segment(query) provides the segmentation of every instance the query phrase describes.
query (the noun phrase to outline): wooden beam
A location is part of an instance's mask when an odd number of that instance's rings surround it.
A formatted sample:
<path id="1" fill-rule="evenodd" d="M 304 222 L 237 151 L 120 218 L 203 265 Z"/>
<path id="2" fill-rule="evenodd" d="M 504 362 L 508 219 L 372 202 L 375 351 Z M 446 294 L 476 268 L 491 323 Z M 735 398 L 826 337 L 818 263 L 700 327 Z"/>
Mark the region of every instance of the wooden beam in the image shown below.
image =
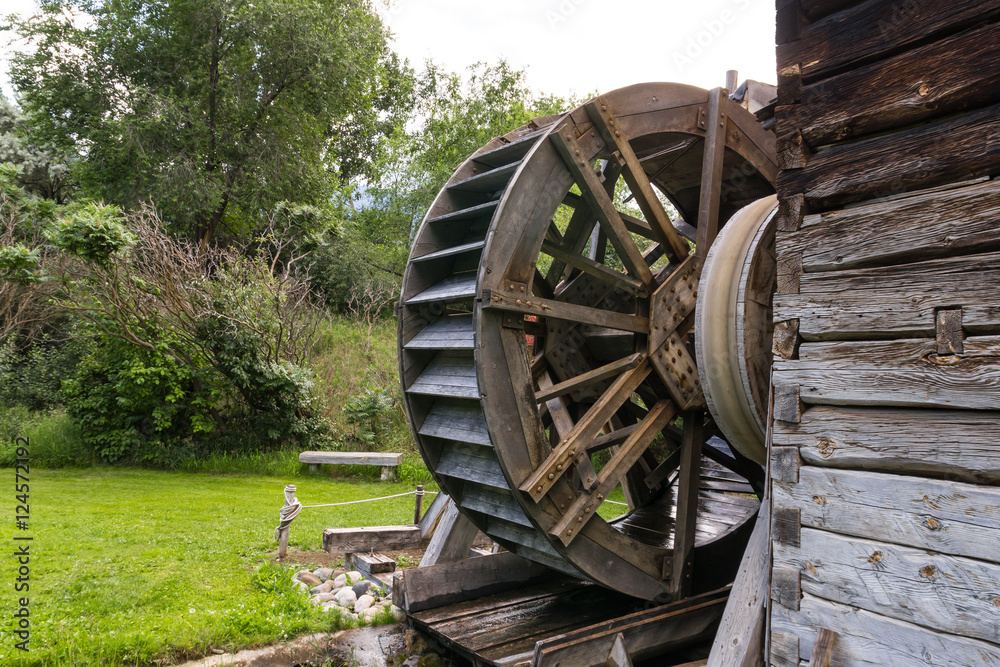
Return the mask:
<path id="1" fill-rule="evenodd" d="M 1000 412 L 953 410 L 905 410 L 870 407 L 843 407 L 815 406 L 805 412 L 800 424 L 774 423 L 774 445 L 797 447 L 804 462 L 810 465 L 908 475 L 943 476 L 953 480 L 986 485 L 1000 485 L 1000 474 L 995 443 L 1000 442 Z"/>
<path id="2" fill-rule="evenodd" d="M 577 537 L 606 498 L 625 475 L 639 459 L 648 446 L 676 414 L 672 402 L 664 400 L 656 404 L 616 453 L 604 466 L 598 475 L 596 485 L 587 492 L 581 494 L 577 499 L 565 512 L 562 518 L 549 529 L 549 534 L 559 539 L 564 545 L 568 545 Z"/>
<path id="3" fill-rule="evenodd" d="M 350 553 L 363 551 L 378 550 L 384 551 L 391 550 L 408 549 L 423 546 L 425 542 L 419 526 L 399 526 L 336 528 L 329 528 L 323 531 L 322 545 L 324 550 L 330 553 Z"/>
<path id="4" fill-rule="evenodd" d="M 884 539 L 873 540 L 839 535 L 822 530 L 803 527 L 801 549 L 774 542 L 774 561 L 801 571 L 801 586 L 804 593 L 939 631 L 994 643 L 1000 616 L 996 583 L 1000 578 L 1000 564 L 901 546 Z"/>
<path id="5" fill-rule="evenodd" d="M 552 386 L 536 392 L 535 396 L 537 403 L 543 403 L 555 398 L 569 394 L 581 388 L 588 387 L 617 376 L 626 371 L 631 370 L 638 366 L 646 356 L 641 353 L 637 353 L 616 361 L 615 361 Z"/>
<path id="6" fill-rule="evenodd" d="M 702 445 L 704 444 L 704 432 L 702 415 L 699 411 L 684 412 L 684 432 L 681 449 L 680 473 L 678 479 L 676 501 L 676 515 L 673 556 L 671 564 L 669 588 L 672 594 L 678 598 L 689 596 L 692 586 L 693 556 L 697 518 L 698 495 L 700 483 Z"/>
<path id="7" fill-rule="evenodd" d="M 634 278 L 613 269 L 604 264 L 581 255 L 568 252 L 562 248 L 547 242 L 543 242 L 541 251 L 566 264 L 604 281 L 626 290 L 635 295 L 646 295 L 645 285 Z"/>
<path id="8" fill-rule="evenodd" d="M 395 604 L 410 613 L 470 600 L 525 586 L 531 583 L 552 578 L 553 574 L 547 567 L 523 559 L 509 551 L 485 556 L 424 567 L 406 568 L 394 576 L 393 599 Z"/>
<path id="9" fill-rule="evenodd" d="M 915 624 L 894 619 L 806 594 L 798 612 L 776 607 L 772 617 L 772 665 L 783 667 L 787 665 L 799 667 L 801 658 L 807 660 L 814 641 L 814 628 L 829 628 L 838 633 L 836 645 L 837 664 L 850 665 L 961 665 L 965 667 L 992 667 L 1000 663 L 1000 646 L 992 642 L 971 639 L 957 635 L 952 631 L 937 632 Z"/>
<path id="10" fill-rule="evenodd" d="M 568 252 L 577 255 L 581 254 L 597 222 L 597 217 L 593 213 L 590 207 L 580 195 L 570 192 L 566 196 L 563 203 L 575 208 L 562 240 Z M 603 174 L 605 191 L 613 196 L 616 185 L 622 169 L 621 165 L 615 161 L 609 161 L 605 166 Z M 563 278 L 565 270 L 565 264 L 556 259 L 552 263 L 546 277 L 550 284 L 557 285 Z"/>
<path id="11" fill-rule="evenodd" d="M 585 157 L 582 149 L 572 134 L 571 128 L 551 135 L 551 140 L 580 187 L 584 198 L 604 228 L 619 257 L 629 273 L 647 285 L 651 285 L 653 277 L 639 249 L 630 235 L 619 213 Z"/>
<path id="12" fill-rule="evenodd" d="M 705 259 L 718 231 L 721 200 L 723 166 L 727 133 L 726 128 L 728 121 L 723 110 L 722 95 L 723 89 L 717 88 L 710 91 L 707 118 L 707 128 L 705 140 L 698 214 L 698 235 L 696 243 L 696 255 Z"/>
<path id="13" fill-rule="evenodd" d="M 822 628 L 818 631 L 815 644 L 812 649 L 812 656 L 808 667 L 830 667 L 832 659 L 834 644 L 838 634 L 826 628 Z"/>
<path id="14" fill-rule="evenodd" d="M 801 526 L 877 540 L 886 537 L 886 526 L 892 526 L 892 542 L 914 548 L 989 561 L 1000 561 L 994 538 L 1000 531 L 1000 488 L 943 480 L 926 479 L 858 470 L 839 470 L 805 466 L 800 470 L 798 483 L 774 481 L 774 504 L 799 510 Z"/>
<path id="15" fill-rule="evenodd" d="M 459 510 L 453 499 L 449 499 L 449 502 L 443 511 L 439 522 L 420 562 L 421 567 L 465 559 L 479 531 L 477 527 L 463 514 Z"/>
<path id="16" fill-rule="evenodd" d="M 587 456 L 586 447 L 596 436 L 623 404 L 630 399 L 635 390 L 652 371 L 648 361 L 644 360 L 637 367 L 621 375 L 577 423 L 571 433 L 555 447 L 548 457 L 520 488 L 531 496 L 536 503 L 540 501 L 578 458 Z"/>
<path id="17" fill-rule="evenodd" d="M 595 438 L 587 448 L 590 453 L 603 450 L 620 444 L 639 428 L 639 424 L 632 424 L 632 425 L 611 431 L 602 436 Z"/>
<path id="18" fill-rule="evenodd" d="M 711 649 L 707 667 L 756 667 L 763 663 L 766 610 L 770 564 L 768 545 L 770 534 L 770 504 L 766 499 L 760 509 L 754 529 L 746 549 L 721 622 Z"/>
<path id="19" fill-rule="evenodd" d="M 614 620 L 563 634 L 537 643 L 531 664 L 537 667 L 556 667 L 560 665 L 578 667 L 605 667 L 606 660 L 619 634 L 623 635 L 624 643 L 632 656 L 655 656 L 711 636 L 723 611 L 729 592 L 729 587 L 677 602 L 634 613 Z"/>
<path id="20" fill-rule="evenodd" d="M 620 129 L 616 124 L 616 119 L 606 98 L 600 97 L 585 106 L 587 113 L 609 148 L 616 151 L 622 156 L 625 168 L 623 175 L 638 205 L 650 226 L 656 240 L 663 246 L 671 249 L 674 256 L 680 260 L 688 255 L 688 246 L 676 232 L 662 204 L 655 193 L 648 177 L 626 138 L 622 136 Z"/>
<path id="21" fill-rule="evenodd" d="M 625 313 L 621 313 L 550 299 L 525 295 L 513 292 L 484 290 L 483 295 L 483 308 L 510 311 L 559 319 L 580 324 L 588 324 L 637 333 L 649 333 L 650 327 L 648 318 Z"/>

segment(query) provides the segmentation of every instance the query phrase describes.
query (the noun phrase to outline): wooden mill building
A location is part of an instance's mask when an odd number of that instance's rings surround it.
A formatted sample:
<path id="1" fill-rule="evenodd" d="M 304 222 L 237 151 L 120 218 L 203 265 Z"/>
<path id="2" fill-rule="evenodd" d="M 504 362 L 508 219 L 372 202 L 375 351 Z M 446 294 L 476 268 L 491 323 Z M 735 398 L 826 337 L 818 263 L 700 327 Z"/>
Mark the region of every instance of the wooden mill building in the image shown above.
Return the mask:
<path id="1" fill-rule="evenodd" d="M 975 0 L 777 0 L 778 101 L 774 116 L 780 166 L 777 244 L 778 290 L 774 303 L 775 343 L 772 479 L 772 552 L 769 663 L 778 667 L 820 662 L 831 647 L 833 665 L 1000 665 L 1000 349 L 1000 168 L 1000 2 Z"/>

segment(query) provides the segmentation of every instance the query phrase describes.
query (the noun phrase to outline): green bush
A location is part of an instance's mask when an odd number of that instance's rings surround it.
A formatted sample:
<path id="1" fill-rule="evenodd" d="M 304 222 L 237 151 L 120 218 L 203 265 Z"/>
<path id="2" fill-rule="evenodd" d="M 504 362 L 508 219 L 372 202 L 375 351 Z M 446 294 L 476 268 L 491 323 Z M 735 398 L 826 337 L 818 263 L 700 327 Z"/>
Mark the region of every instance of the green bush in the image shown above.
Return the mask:
<path id="1" fill-rule="evenodd" d="M 69 413 L 82 428 L 84 441 L 104 462 L 113 463 L 121 461 L 175 467 L 181 449 L 200 434 L 211 434 L 217 426 L 209 416 L 217 390 L 210 373 L 197 366 L 184 365 L 161 349 L 149 350 L 115 338 L 106 338 L 98 343 L 77 367 L 75 375 L 64 384 Z"/>
<path id="2" fill-rule="evenodd" d="M 65 397 L 62 392 L 62 381 L 72 376 L 81 359 L 87 352 L 89 341 L 81 338 L 75 338 L 62 342 L 53 342 L 46 336 L 30 345 L 26 350 L 18 350 L 16 337 L 12 336 L 0 346 L 0 401 L 9 405 L 20 405 L 36 411 L 50 409 L 63 405 Z"/>

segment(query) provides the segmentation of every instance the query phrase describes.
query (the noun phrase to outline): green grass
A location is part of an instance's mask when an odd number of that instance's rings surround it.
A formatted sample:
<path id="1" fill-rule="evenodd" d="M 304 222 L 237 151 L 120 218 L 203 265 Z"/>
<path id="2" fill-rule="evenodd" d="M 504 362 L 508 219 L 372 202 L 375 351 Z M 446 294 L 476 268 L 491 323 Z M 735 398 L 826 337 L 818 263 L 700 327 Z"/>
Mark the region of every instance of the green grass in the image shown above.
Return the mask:
<path id="1" fill-rule="evenodd" d="M 0 664 L 32 666 L 166 664 L 158 661 L 203 656 L 215 647 L 227 650 L 267 644 L 307 632 L 335 629 L 329 616 L 307 603 L 288 580 L 295 568 L 257 570 L 275 547 L 273 533 L 287 478 L 199 475 L 164 472 L 95 468 L 84 470 L 32 470 L 31 477 L 31 621 L 31 653 L 14 651 L 9 611 L 15 610 L 11 558 L 4 558 L 3 643 L 0 647 Z M 334 508 L 305 509 L 292 526 L 290 547 L 319 551 L 323 528 L 362 525 L 402 524 L 413 520 L 413 497 Z M 299 499 L 307 505 L 385 496 L 412 490 L 413 484 L 371 483 L 315 477 L 294 478 Z M 11 495 L 0 538 L 6 549 L 13 543 L 13 499 Z M 13 484 L 14 471 L 6 468 L 0 471 Z"/>

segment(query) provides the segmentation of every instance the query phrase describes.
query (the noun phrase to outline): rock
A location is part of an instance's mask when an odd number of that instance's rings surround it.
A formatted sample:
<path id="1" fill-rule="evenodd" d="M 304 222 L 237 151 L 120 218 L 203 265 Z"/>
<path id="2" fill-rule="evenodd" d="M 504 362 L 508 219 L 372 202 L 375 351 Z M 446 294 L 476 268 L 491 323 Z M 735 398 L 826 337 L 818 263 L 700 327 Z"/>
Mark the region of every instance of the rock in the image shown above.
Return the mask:
<path id="1" fill-rule="evenodd" d="M 323 601 L 318 598 L 318 596 L 314 596 L 309 598 L 309 602 L 313 604 L 320 605 Z"/>
<path id="2" fill-rule="evenodd" d="M 328 580 L 322 584 L 319 588 L 324 592 L 330 592 L 334 590 L 334 586 L 332 581 Z"/>
<path id="3" fill-rule="evenodd" d="M 351 571 L 346 573 L 346 577 L 349 584 L 352 585 L 364 579 L 364 575 L 358 571 Z"/>
<path id="4" fill-rule="evenodd" d="M 357 613 L 361 613 L 373 606 L 374 600 L 372 596 L 364 594 L 358 597 L 353 609 Z"/>
<path id="5" fill-rule="evenodd" d="M 296 582 L 301 592 L 306 593 L 304 594 L 309 594 L 310 590 L 310 586 L 307 584 L 303 582 Z"/>
<path id="6" fill-rule="evenodd" d="M 355 593 L 359 597 L 367 594 L 372 587 L 372 583 L 366 580 L 362 580 L 353 584 L 352 589 Z"/>
<path id="7" fill-rule="evenodd" d="M 340 609 L 336 602 L 337 601 L 325 601 L 321 603 L 321 608 L 325 611 L 329 612 Z"/>
<path id="8" fill-rule="evenodd" d="M 320 568 L 313 571 L 312 574 L 318 577 L 324 582 L 331 578 L 333 574 L 334 570 L 331 568 Z"/>
<path id="9" fill-rule="evenodd" d="M 351 589 L 345 587 L 336 593 L 336 602 L 342 607 L 349 608 L 353 608 L 353 607 L 357 601 L 357 597 Z"/>
<path id="10" fill-rule="evenodd" d="M 309 590 L 310 595 L 319 595 L 327 591 L 324 589 L 322 583 L 321 585 L 315 586 Z"/>
<path id="11" fill-rule="evenodd" d="M 299 571 L 295 576 L 299 581 L 307 584 L 312 587 L 318 586 L 322 583 L 319 578 L 314 575 L 308 571 Z"/>
<path id="12" fill-rule="evenodd" d="M 327 592 L 316 596 L 320 601 L 324 602 L 331 601 L 335 601 L 336 597 L 336 593 L 332 592 Z"/>
<path id="13" fill-rule="evenodd" d="M 404 661 L 399 667 L 419 667 L 420 656 L 411 656 Z"/>
<path id="14" fill-rule="evenodd" d="M 347 582 L 347 575 L 343 573 L 336 576 L 333 580 L 333 585 L 334 589 L 338 589 L 344 587 Z"/>
<path id="15" fill-rule="evenodd" d="M 367 609 L 366 609 L 361 613 L 361 617 L 363 621 L 369 624 L 373 623 L 375 618 L 379 615 L 380 609 L 376 607 L 372 607 Z"/>
<path id="16" fill-rule="evenodd" d="M 402 609 L 397 606 L 393 604 L 390 607 L 392 614 L 396 621 L 401 622 L 406 620 L 406 616 Z"/>

